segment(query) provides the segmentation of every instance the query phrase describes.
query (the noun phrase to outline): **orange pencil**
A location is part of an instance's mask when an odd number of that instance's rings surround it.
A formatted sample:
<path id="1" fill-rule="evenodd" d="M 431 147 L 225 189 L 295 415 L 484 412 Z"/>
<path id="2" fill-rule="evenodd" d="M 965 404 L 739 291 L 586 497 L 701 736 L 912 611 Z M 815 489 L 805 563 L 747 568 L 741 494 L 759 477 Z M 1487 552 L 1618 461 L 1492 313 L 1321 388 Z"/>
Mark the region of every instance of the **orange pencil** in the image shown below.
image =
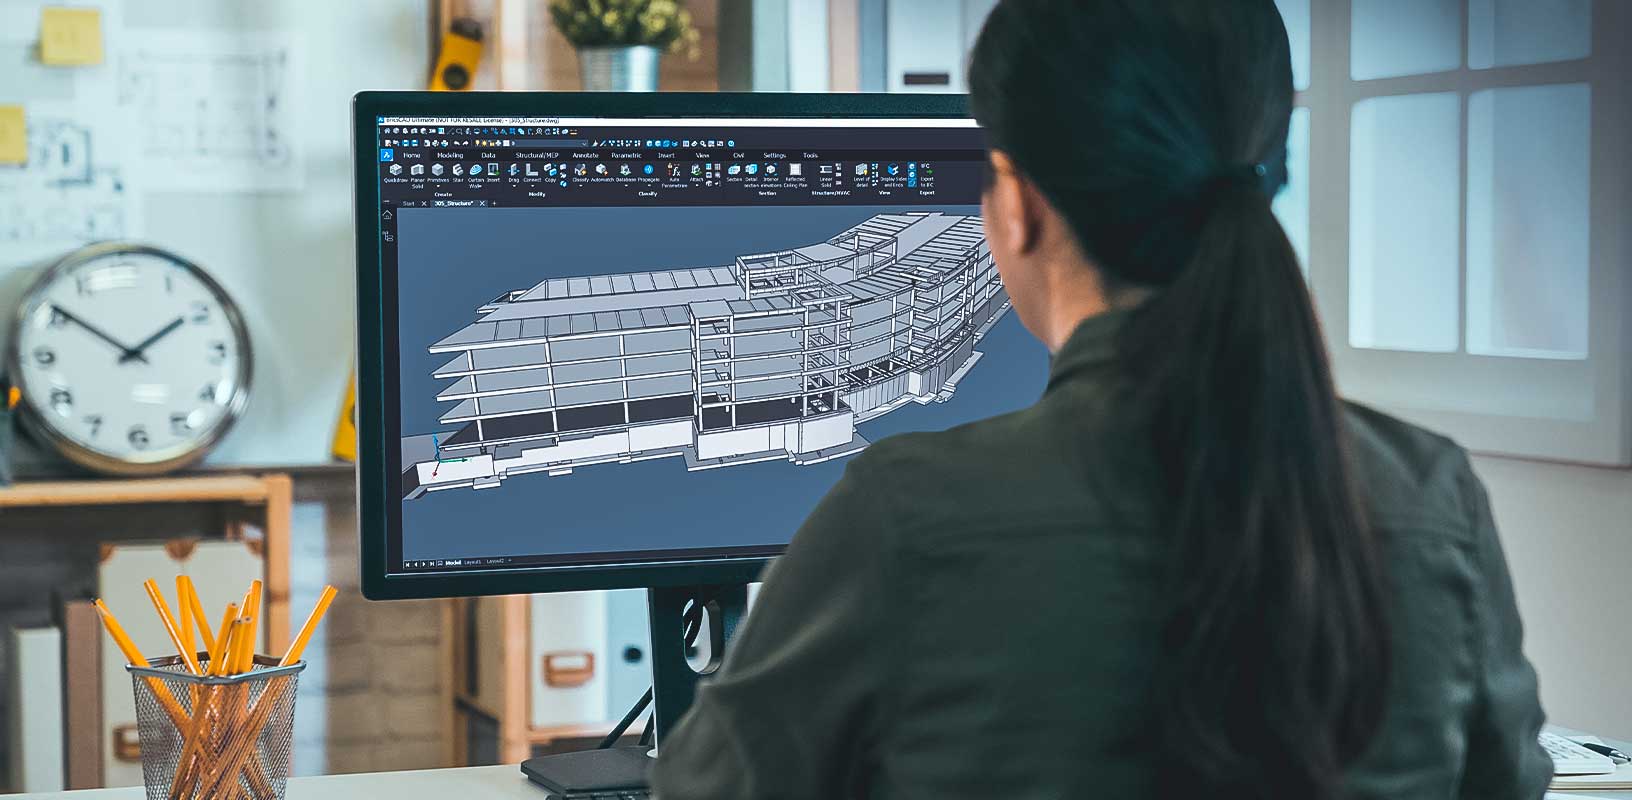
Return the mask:
<path id="1" fill-rule="evenodd" d="M 203 790 L 207 797 L 221 791 L 229 780 L 236 786 L 236 777 L 241 766 L 254 752 L 254 745 L 280 697 L 283 684 L 278 684 L 264 693 L 250 709 L 247 724 L 238 729 L 235 735 L 229 738 L 217 762 L 203 780 Z M 325 586 L 316 605 L 283 658 L 279 662 L 280 667 L 298 663 L 300 657 L 337 593 L 333 586 Z"/>
<path id="2" fill-rule="evenodd" d="M 223 675 L 228 653 L 231 649 L 230 635 L 239 610 L 237 604 L 229 603 L 219 627 L 220 634 L 217 638 L 217 646 L 210 651 L 210 665 L 209 674 L 213 676 Z"/>
<path id="3" fill-rule="evenodd" d="M 210 738 L 205 723 L 207 719 L 218 715 L 216 704 L 220 694 L 219 687 L 209 687 L 204 707 L 195 709 L 193 724 L 188 730 L 176 773 L 169 794 L 171 800 L 187 796 L 201 766 L 202 757 L 198 751 L 205 739 Z M 237 604 L 228 604 L 216 644 L 209 654 L 208 676 L 219 676 L 225 674 L 228 654 L 236 648 L 236 640 L 240 627 L 236 625 Z"/>
<path id="4" fill-rule="evenodd" d="M 178 575 L 175 580 L 178 601 L 177 610 L 177 620 L 181 638 L 189 652 L 196 652 L 192 607 L 189 601 L 188 592 L 188 584 L 184 576 Z"/>
<path id="5" fill-rule="evenodd" d="M 150 579 L 144 583 L 144 587 L 160 616 L 167 633 L 189 671 L 195 675 L 202 674 L 195 655 L 183 640 L 178 627 L 156 582 Z"/>
<path id="6" fill-rule="evenodd" d="M 101 599 L 96 599 L 94 606 L 105 628 L 130 664 L 141 667 L 150 666 L 123 628 Z M 166 713 L 179 731 L 189 722 L 188 714 L 163 683 L 151 677 L 148 682 Z"/>
<path id="7" fill-rule="evenodd" d="M 252 652 L 258 639 L 259 613 L 262 601 L 262 581 L 258 580 L 253 580 L 245 598 L 243 606 L 243 614 L 248 617 L 251 622 L 251 634 L 250 645 Z"/>
<path id="8" fill-rule="evenodd" d="M 279 663 L 280 666 L 287 666 L 298 662 L 304 650 L 320 622 L 337 594 L 337 590 L 331 585 L 325 585 L 313 610 Z"/>
<path id="9" fill-rule="evenodd" d="M 192 610 L 192 615 L 202 638 L 204 651 L 215 651 L 215 637 L 208 623 L 208 618 L 191 577 L 183 575 L 178 577 L 178 582 L 186 583 L 188 600 Z"/>
<path id="10" fill-rule="evenodd" d="M 101 599 L 94 600 L 94 606 L 104 626 L 128 662 L 133 665 L 145 667 L 150 665 L 139 651 L 134 643 Z"/>

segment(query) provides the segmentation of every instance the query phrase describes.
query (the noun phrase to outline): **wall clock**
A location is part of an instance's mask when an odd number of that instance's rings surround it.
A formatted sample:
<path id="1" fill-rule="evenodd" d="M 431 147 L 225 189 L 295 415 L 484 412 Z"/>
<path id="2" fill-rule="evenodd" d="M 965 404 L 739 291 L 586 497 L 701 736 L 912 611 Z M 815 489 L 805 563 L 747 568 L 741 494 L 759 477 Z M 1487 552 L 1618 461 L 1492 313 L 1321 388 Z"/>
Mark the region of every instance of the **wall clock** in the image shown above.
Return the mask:
<path id="1" fill-rule="evenodd" d="M 17 312 L 7 355 L 9 375 L 22 392 L 21 420 L 26 430 L 73 462 L 99 472 L 117 475 L 156 475 L 192 464 L 210 452 L 241 415 L 248 400 L 252 369 L 251 345 L 240 310 L 216 281 L 190 261 L 152 246 L 104 242 L 75 250 L 47 268 L 27 291 Z"/>

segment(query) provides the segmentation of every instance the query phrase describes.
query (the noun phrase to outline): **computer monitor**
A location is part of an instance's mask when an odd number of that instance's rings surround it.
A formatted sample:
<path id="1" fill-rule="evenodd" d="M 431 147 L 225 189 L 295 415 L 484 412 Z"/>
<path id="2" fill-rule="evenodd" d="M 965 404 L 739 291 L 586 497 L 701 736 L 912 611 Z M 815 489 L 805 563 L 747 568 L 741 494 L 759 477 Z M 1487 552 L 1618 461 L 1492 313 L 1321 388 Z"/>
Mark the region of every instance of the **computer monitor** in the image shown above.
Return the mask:
<path id="1" fill-rule="evenodd" d="M 1029 406 L 1046 382 L 1047 354 L 1018 324 L 985 242 L 980 215 L 985 146 L 961 96 L 859 95 L 362 93 L 355 100 L 359 329 L 359 472 L 364 593 L 374 599 L 745 584 L 785 545 L 849 461 L 883 436 L 945 428 Z"/>

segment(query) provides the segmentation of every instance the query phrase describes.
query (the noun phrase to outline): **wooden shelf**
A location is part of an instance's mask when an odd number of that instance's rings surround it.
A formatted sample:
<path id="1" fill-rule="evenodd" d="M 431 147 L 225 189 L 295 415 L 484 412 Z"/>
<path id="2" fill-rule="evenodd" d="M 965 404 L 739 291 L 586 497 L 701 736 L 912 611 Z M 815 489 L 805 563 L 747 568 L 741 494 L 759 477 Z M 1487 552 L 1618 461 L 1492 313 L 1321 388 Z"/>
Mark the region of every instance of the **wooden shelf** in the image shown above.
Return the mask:
<path id="1" fill-rule="evenodd" d="M 263 530 L 264 583 L 266 595 L 266 645 L 272 653 L 286 648 L 290 637 L 289 574 L 292 479 L 285 473 L 180 476 L 150 479 L 99 479 L 22 482 L 0 489 L 0 508 L 73 509 L 132 505 L 215 504 L 238 509 L 230 515 L 227 534 L 241 530 L 239 526 L 246 517 Z"/>
<path id="2" fill-rule="evenodd" d="M 8 508 L 180 503 L 210 503 L 263 504 L 278 491 L 267 478 L 245 475 L 122 480 L 99 480 L 24 482 L 0 489 L 0 508 Z"/>

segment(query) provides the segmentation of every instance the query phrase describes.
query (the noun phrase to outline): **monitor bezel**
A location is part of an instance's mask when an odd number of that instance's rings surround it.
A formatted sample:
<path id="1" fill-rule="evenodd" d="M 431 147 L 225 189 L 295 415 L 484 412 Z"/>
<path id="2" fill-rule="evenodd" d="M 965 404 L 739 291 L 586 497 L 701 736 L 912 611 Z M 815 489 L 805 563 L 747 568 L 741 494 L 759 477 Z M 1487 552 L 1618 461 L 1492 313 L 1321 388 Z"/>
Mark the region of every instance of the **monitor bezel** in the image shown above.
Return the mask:
<path id="1" fill-rule="evenodd" d="M 362 591 L 369 600 L 416 599 L 615 589 L 739 584 L 753 581 L 774 555 L 754 554 L 645 563 L 621 562 L 418 575 L 389 572 L 387 538 L 393 502 L 400 512 L 399 483 L 387 470 L 387 443 L 393 441 L 392 414 L 367 412 L 401 407 L 395 341 L 385 323 L 387 302 L 396 303 L 395 293 L 385 288 L 376 215 L 379 204 L 378 168 L 373 157 L 378 117 L 512 117 L 788 119 L 968 119 L 967 96 L 952 94 L 659 93 L 439 92 L 360 92 L 353 98 L 354 221 L 358 282 L 356 423 L 358 439 L 357 481 Z"/>

